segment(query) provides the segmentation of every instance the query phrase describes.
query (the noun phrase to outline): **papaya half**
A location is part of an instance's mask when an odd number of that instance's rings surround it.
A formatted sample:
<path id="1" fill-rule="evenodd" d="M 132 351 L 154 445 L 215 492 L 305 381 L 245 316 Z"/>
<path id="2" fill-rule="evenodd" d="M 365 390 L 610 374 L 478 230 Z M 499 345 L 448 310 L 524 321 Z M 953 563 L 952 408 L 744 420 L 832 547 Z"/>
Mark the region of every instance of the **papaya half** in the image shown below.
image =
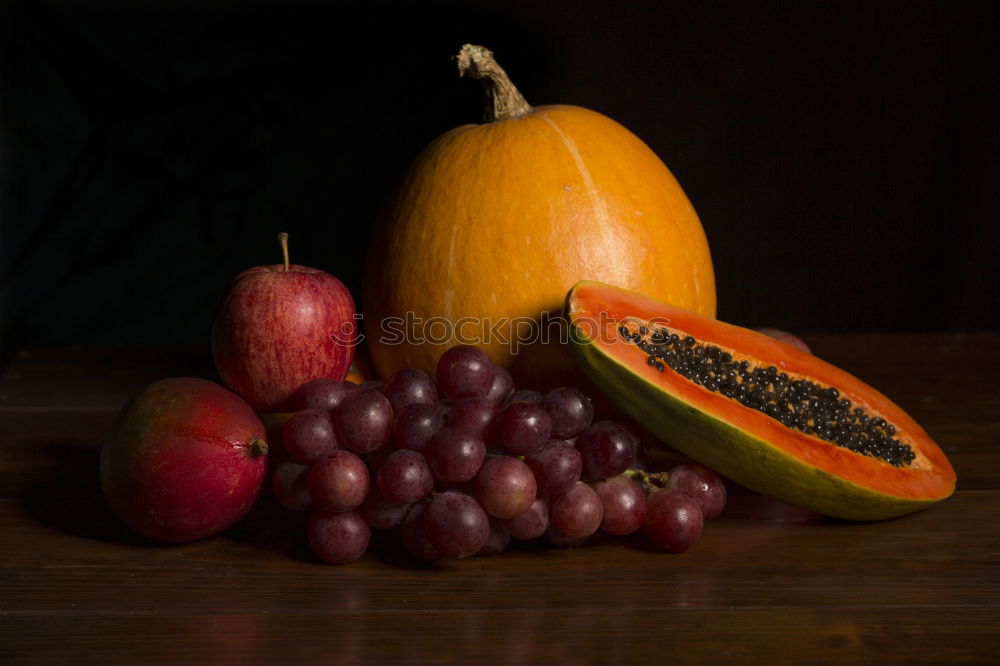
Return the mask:
<path id="1" fill-rule="evenodd" d="M 910 513 L 953 494 L 957 475 L 942 450 L 908 414 L 875 389 L 846 372 L 806 352 L 761 333 L 712 319 L 630 291 L 596 282 L 578 282 L 568 293 L 564 310 L 570 325 L 570 351 L 583 372 L 626 412 L 671 447 L 751 490 L 828 516 L 852 520 L 878 520 Z"/>

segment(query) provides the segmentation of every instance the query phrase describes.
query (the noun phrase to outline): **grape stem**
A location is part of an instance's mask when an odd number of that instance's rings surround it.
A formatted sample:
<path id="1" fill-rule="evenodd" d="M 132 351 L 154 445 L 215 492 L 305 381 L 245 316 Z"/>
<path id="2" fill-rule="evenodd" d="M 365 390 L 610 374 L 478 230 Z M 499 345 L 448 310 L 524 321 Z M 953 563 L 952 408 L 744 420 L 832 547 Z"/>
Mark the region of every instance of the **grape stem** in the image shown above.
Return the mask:
<path id="1" fill-rule="evenodd" d="M 669 476 L 668 472 L 650 472 L 640 469 L 629 469 L 624 473 L 627 477 L 632 479 L 638 483 L 647 495 L 657 490 L 666 486 Z"/>

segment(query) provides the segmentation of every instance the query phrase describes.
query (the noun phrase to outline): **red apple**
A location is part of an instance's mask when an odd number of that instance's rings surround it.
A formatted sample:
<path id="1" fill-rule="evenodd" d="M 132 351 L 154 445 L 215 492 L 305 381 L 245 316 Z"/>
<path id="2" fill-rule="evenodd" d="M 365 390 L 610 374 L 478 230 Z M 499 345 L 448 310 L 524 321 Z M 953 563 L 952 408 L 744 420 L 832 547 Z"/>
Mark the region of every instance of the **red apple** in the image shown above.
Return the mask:
<path id="1" fill-rule="evenodd" d="M 302 385 L 314 379 L 325 377 L 343 380 L 353 360 L 356 334 L 355 305 L 350 293 L 343 283 L 331 274 L 312 268 L 288 263 L 287 233 L 279 235 L 285 264 L 249 268 L 236 276 L 215 317 L 212 332 L 212 351 L 216 369 L 223 382 L 260 412 L 289 411 L 293 409 L 293 393 Z"/>
<path id="2" fill-rule="evenodd" d="M 216 383 L 196 378 L 182 377 L 161 380 L 148 386 L 123 407 L 101 451 L 101 480 L 103 492 L 110 507 L 130 528 L 152 539 L 171 542 L 182 542 L 206 537 L 230 527 L 247 513 L 258 496 L 267 472 L 265 429 L 260 419 L 246 402 Z"/>

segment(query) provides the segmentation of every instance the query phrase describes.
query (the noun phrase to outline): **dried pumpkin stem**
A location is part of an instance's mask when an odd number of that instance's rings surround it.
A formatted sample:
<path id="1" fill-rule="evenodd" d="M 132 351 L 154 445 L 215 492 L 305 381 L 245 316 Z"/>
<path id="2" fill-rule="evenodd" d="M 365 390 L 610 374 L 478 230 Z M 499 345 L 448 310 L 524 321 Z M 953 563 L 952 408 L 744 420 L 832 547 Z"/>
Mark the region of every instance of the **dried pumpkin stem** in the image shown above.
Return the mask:
<path id="1" fill-rule="evenodd" d="M 460 76 L 467 75 L 482 81 L 485 101 L 484 120 L 490 122 L 523 116 L 531 113 L 532 108 L 493 57 L 493 53 L 481 45 L 464 44 L 456 58 Z"/>

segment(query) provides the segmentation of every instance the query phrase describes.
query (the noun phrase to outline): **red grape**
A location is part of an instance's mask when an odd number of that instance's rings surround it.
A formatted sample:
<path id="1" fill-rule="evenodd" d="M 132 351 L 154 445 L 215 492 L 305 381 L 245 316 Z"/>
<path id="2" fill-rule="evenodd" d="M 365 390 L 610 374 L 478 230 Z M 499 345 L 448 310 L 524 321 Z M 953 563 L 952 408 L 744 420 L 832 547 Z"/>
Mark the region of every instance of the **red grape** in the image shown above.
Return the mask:
<path id="1" fill-rule="evenodd" d="M 492 386 L 495 373 L 494 365 L 481 349 L 470 346 L 456 346 L 444 351 L 437 364 L 436 371 L 439 388 L 446 397 L 453 400 L 469 397 L 480 397 L 488 394 Z"/>
<path id="2" fill-rule="evenodd" d="M 611 421 L 600 421 L 589 427 L 580 434 L 575 444 L 582 456 L 584 472 L 588 477 L 595 479 L 609 478 L 623 473 L 635 462 L 638 450 L 638 443 L 631 433 L 623 427 Z"/>
<path id="3" fill-rule="evenodd" d="M 536 497 L 537 485 L 531 469 L 519 459 L 507 456 L 496 456 L 485 461 L 474 480 L 474 494 L 489 514 L 501 519 L 510 519 L 529 509 Z"/>
<path id="4" fill-rule="evenodd" d="M 670 490 L 686 493 L 692 497 L 701 509 L 704 520 L 710 520 L 718 516 L 724 508 L 727 500 L 727 490 L 721 477 L 713 471 L 701 465 L 694 463 L 686 463 L 676 466 L 669 470 L 667 483 L 665 487 Z"/>
<path id="5" fill-rule="evenodd" d="M 362 454 L 376 450 L 387 442 L 393 431 L 393 413 L 391 405 L 385 395 L 375 390 L 363 388 L 346 395 L 332 416 L 338 444 L 343 448 Z"/>
<path id="6" fill-rule="evenodd" d="M 308 474 L 309 466 L 290 459 L 286 459 L 277 464 L 272 473 L 272 490 L 277 501 L 286 508 L 296 511 L 305 511 L 312 508 L 313 502 L 308 487 Z"/>
<path id="7" fill-rule="evenodd" d="M 582 460 L 580 452 L 572 445 L 562 440 L 551 440 L 539 449 L 525 456 L 524 461 L 531 469 L 536 479 L 537 485 L 537 494 L 542 497 L 550 497 L 559 495 L 569 490 L 575 482 L 580 481 L 582 470 Z"/>
<path id="8" fill-rule="evenodd" d="M 642 489 L 635 481 L 624 475 L 620 475 L 606 480 L 599 481 L 594 484 L 594 489 L 602 501 L 603 513 L 601 528 L 607 533 L 620 536 L 630 534 L 643 526 L 647 510 L 646 496 Z"/>
<path id="9" fill-rule="evenodd" d="M 594 408 L 592 402 L 582 391 L 574 387 L 561 387 L 552 390 L 545 397 L 541 404 L 548 413 L 551 420 L 551 437 L 559 439 L 566 439 L 574 437 L 590 426 L 594 416 Z"/>
<path id="10" fill-rule="evenodd" d="M 514 517 L 503 522 L 511 536 L 520 540 L 531 540 L 541 537 L 549 527 L 549 500 L 545 498 L 536 498 L 529 509 Z"/>
<path id="11" fill-rule="evenodd" d="M 495 404 L 500 405 L 511 394 L 515 387 L 514 379 L 511 374 L 506 368 L 499 366 L 495 366 L 493 382 L 489 391 L 485 397 Z"/>
<path id="12" fill-rule="evenodd" d="M 485 441 L 491 438 L 491 428 L 498 413 L 499 409 L 496 403 L 484 397 L 474 397 L 458 400 L 453 404 L 447 419 L 447 426 L 461 427 L 475 434 Z"/>
<path id="13" fill-rule="evenodd" d="M 479 556 L 490 556 L 497 555 L 503 552 L 507 547 L 511 538 L 511 535 L 502 522 L 491 516 L 489 518 L 489 536 L 485 544 L 476 554 Z"/>
<path id="14" fill-rule="evenodd" d="M 358 389 L 358 386 L 350 382 L 338 380 L 331 378 L 318 378 L 308 382 L 297 389 L 293 396 L 294 411 L 301 411 L 307 409 L 318 409 L 331 410 L 335 409 L 347 394 Z"/>
<path id="15" fill-rule="evenodd" d="M 320 409 L 307 409 L 294 413 L 283 426 L 281 435 L 283 448 L 292 459 L 301 463 L 310 464 L 330 453 L 339 447 L 330 413 L 326 410 Z"/>
<path id="16" fill-rule="evenodd" d="M 401 535 L 403 543 L 408 552 L 417 560 L 427 563 L 431 563 L 443 559 L 443 555 L 427 538 L 422 519 L 426 507 L 422 503 L 413 506 L 404 519 L 401 528 Z"/>
<path id="17" fill-rule="evenodd" d="M 308 538 L 313 551 L 322 560 L 331 564 L 346 564 L 359 559 L 367 549 L 371 539 L 371 528 L 358 513 L 351 511 L 338 513 L 320 510 L 314 510 L 310 516 L 307 528 Z"/>
<path id="18" fill-rule="evenodd" d="M 311 466 L 308 473 L 308 488 L 316 507 L 323 510 L 337 512 L 344 512 L 358 507 L 369 492 L 370 480 L 368 469 L 363 460 L 351 451 L 337 450 Z"/>
<path id="19" fill-rule="evenodd" d="M 569 491 L 551 500 L 550 505 L 550 517 L 551 526 L 564 536 L 574 539 L 579 539 L 588 537 L 595 533 L 600 526 L 603 518 L 603 505 L 597 493 L 588 485 L 579 480 Z"/>
<path id="20" fill-rule="evenodd" d="M 693 498 L 684 493 L 663 489 L 657 489 L 647 497 L 647 512 L 643 527 L 644 534 L 658 547 L 669 552 L 681 552 L 686 550 L 700 537 L 703 527 L 703 518 L 700 508 Z"/>
<path id="21" fill-rule="evenodd" d="M 544 535 L 545 539 L 551 544 L 557 547 L 564 548 L 571 548 L 579 546 L 585 543 L 590 538 L 587 536 L 576 538 L 568 537 L 557 530 L 554 526 L 550 525 Z"/>
<path id="22" fill-rule="evenodd" d="M 376 474 L 376 482 L 380 491 L 389 501 L 400 504 L 406 504 L 416 502 L 428 494 L 433 489 L 433 476 L 423 454 L 413 450 L 401 449 L 394 452 L 383 461 Z"/>
<path id="23" fill-rule="evenodd" d="M 509 395 L 503 402 L 502 409 L 516 402 L 527 402 L 533 404 L 541 404 L 545 396 L 537 391 L 529 389 L 518 389 Z"/>
<path id="24" fill-rule="evenodd" d="M 394 438 L 398 448 L 424 451 L 431 437 L 445 425 L 444 413 L 440 405 L 417 404 L 409 405 L 396 414 L 394 429 Z"/>
<path id="25" fill-rule="evenodd" d="M 424 533 L 431 545 L 445 557 L 452 558 L 460 558 L 474 555 L 486 545 L 490 534 L 489 520 L 487 514 L 476 500 L 470 496 L 459 492 L 449 491 L 435 496 L 423 511 L 422 521 Z"/>
<path id="26" fill-rule="evenodd" d="M 409 511 L 411 505 L 392 502 L 381 493 L 376 485 L 372 485 L 367 496 L 358 509 L 358 513 L 374 528 L 381 529 L 389 529 L 399 526 Z"/>
<path id="27" fill-rule="evenodd" d="M 446 427 L 435 434 L 431 439 L 424 453 L 428 464 L 436 480 L 452 483 L 463 483 L 474 478 L 485 460 L 486 448 L 481 438 L 463 428 Z"/>
<path id="28" fill-rule="evenodd" d="M 414 404 L 437 405 L 440 401 L 437 386 L 429 374 L 421 370 L 413 369 L 402 369 L 395 373 L 386 380 L 383 391 L 390 403 L 394 412 L 398 414 L 404 407 Z"/>
<path id="29" fill-rule="evenodd" d="M 551 422 L 548 414 L 541 406 L 525 402 L 515 402 L 510 404 L 502 410 L 498 418 L 497 427 L 497 434 L 500 445 L 504 451 L 512 455 L 527 455 L 538 449 L 549 440 L 551 431 Z"/>
<path id="30" fill-rule="evenodd" d="M 795 347 L 807 353 L 812 353 L 810 348 L 807 343 L 797 336 L 789 332 L 771 327 L 755 327 L 754 330 L 768 336 Z"/>

